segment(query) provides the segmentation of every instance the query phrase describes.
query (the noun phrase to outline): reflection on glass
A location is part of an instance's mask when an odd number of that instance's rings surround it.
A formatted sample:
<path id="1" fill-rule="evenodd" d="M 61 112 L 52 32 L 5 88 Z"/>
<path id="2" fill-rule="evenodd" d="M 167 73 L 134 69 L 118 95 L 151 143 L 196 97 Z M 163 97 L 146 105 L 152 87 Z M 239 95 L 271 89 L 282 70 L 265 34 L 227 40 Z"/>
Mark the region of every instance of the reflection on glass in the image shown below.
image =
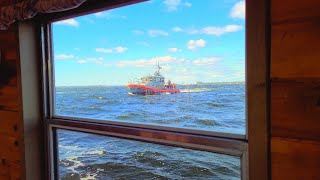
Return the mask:
<path id="1" fill-rule="evenodd" d="M 207 0 L 171 1 L 155 0 L 121 8 L 57 22 L 53 24 L 54 65 L 55 73 L 55 115 L 85 118 L 167 126 L 192 129 L 245 134 L 245 38 L 244 1 L 231 2 Z"/>
<path id="2" fill-rule="evenodd" d="M 57 130 L 58 135 L 59 173 L 59 179 L 101 179 L 105 180 L 110 179 L 204 179 L 202 180 L 211 179 L 240 179 L 240 158 L 231 156 L 206 152 L 154 144 L 130 140 L 121 139 L 86 133 L 77 132 L 65 130 Z"/>

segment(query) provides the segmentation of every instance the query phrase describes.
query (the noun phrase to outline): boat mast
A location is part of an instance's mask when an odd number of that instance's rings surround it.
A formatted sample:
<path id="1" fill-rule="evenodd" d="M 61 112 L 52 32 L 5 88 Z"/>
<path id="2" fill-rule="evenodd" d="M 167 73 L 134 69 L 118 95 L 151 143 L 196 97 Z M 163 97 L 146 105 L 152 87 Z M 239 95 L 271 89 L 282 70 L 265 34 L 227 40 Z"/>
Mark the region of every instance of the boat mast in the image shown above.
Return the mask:
<path id="1" fill-rule="evenodd" d="M 162 69 L 159 64 L 159 63 L 158 61 L 157 73 L 160 74 L 160 69 Z"/>

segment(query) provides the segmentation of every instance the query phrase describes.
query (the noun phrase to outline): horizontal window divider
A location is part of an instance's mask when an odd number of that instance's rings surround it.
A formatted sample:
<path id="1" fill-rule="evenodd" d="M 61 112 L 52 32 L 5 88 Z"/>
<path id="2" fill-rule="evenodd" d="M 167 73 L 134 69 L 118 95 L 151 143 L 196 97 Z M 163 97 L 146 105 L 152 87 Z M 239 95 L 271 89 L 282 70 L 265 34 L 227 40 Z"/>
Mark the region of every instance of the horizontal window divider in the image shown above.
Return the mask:
<path id="1" fill-rule="evenodd" d="M 70 117 L 63 116 L 59 116 L 55 115 L 52 119 L 53 120 L 59 119 L 75 121 L 79 121 L 91 123 L 106 124 L 113 125 L 117 125 L 130 127 L 157 130 L 162 130 L 168 132 L 168 131 L 173 132 L 184 133 L 196 135 L 201 135 L 218 137 L 236 140 L 245 141 L 246 141 L 246 135 L 242 134 L 238 134 L 228 133 L 224 132 L 212 131 L 197 129 L 183 128 L 177 127 L 173 127 L 161 125 L 145 124 L 140 123 L 124 122 L 112 120 L 103 120 L 86 118 Z"/>
<path id="2" fill-rule="evenodd" d="M 224 154 L 236 156 L 242 156 L 247 150 L 247 140 L 237 140 L 233 139 L 210 136 L 190 134 L 179 132 L 173 132 L 167 131 L 125 126 L 121 125 L 103 124 L 91 122 L 87 122 L 74 120 L 60 119 L 52 118 L 54 119 L 48 119 L 47 123 L 50 128 L 56 128 L 86 132 L 97 134 L 100 134 L 134 140 L 138 140 L 153 143 L 161 144 L 186 148 L 198 150 L 202 150 L 211 152 Z"/>

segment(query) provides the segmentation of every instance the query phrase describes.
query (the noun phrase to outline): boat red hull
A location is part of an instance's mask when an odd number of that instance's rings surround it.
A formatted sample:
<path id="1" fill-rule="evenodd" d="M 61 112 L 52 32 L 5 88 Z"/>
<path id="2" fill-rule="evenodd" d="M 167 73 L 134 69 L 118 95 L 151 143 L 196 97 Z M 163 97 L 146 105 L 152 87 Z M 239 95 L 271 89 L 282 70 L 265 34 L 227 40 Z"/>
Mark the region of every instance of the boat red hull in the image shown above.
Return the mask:
<path id="1" fill-rule="evenodd" d="M 132 94 L 145 95 L 154 95 L 158 94 L 167 93 L 173 94 L 176 93 L 180 93 L 180 90 L 178 89 L 159 89 L 144 85 L 138 84 L 129 84 L 127 85 L 130 90 L 130 91 Z"/>

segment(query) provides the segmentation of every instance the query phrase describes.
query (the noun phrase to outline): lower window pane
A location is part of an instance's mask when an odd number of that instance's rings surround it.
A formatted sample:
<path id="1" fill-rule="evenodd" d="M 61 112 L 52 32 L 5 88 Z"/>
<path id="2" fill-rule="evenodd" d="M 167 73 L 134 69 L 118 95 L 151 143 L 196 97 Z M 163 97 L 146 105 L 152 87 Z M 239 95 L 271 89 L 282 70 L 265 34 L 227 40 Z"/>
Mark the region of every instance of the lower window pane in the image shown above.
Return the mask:
<path id="1" fill-rule="evenodd" d="M 80 179 L 101 179 L 105 180 L 110 179 L 240 179 L 240 158 L 238 157 L 181 148 L 130 140 L 123 139 L 73 131 L 59 129 L 57 131 L 59 163 L 58 168 L 59 179 L 67 180 Z"/>

